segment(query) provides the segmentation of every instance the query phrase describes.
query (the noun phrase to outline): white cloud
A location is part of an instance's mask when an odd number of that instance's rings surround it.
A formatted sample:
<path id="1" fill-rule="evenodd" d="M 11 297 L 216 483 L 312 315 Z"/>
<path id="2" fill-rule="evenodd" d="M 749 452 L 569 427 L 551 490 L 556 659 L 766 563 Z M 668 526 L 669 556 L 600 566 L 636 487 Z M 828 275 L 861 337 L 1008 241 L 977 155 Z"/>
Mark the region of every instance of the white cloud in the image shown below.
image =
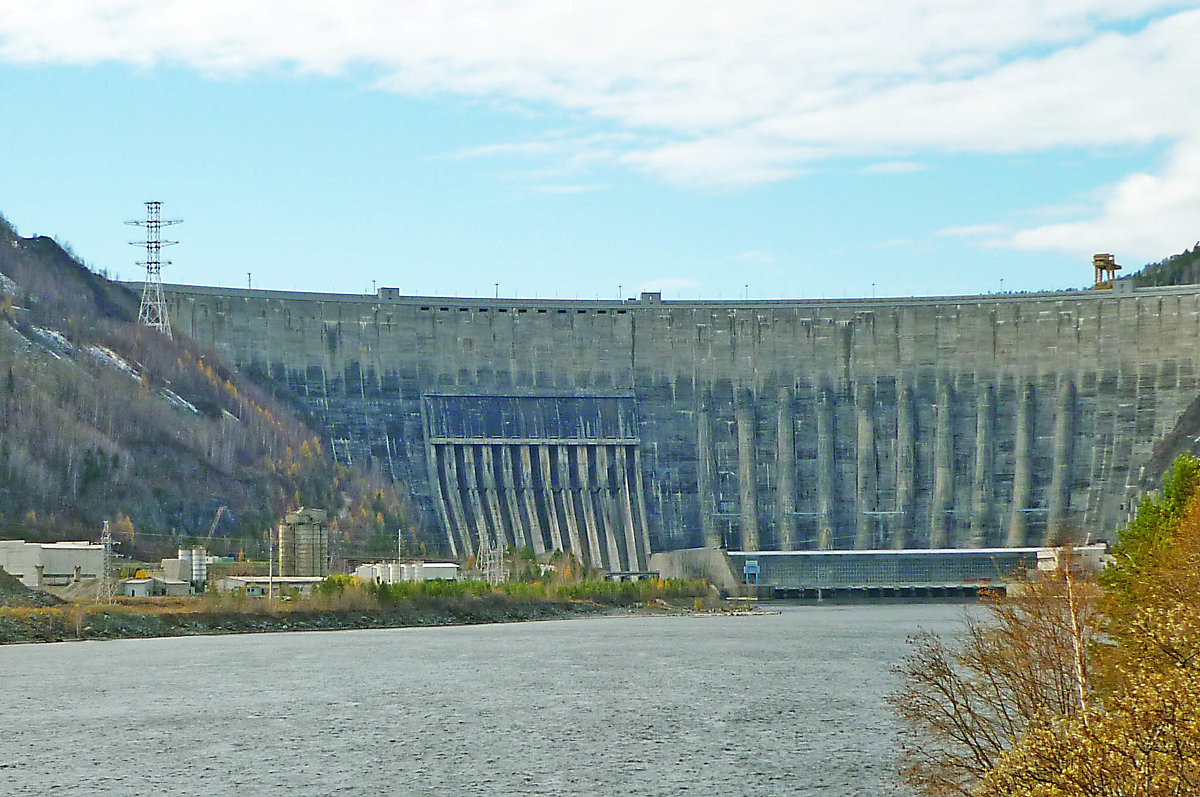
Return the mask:
<path id="1" fill-rule="evenodd" d="M 865 166 L 860 171 L 866 174 L 905 174 L 923 171 L 928 167 L 924 164 L 913 161 L 884 161 Z"/>
<path id="2" fill-rule="evenodd" d="M 638 141 L 636 136 L 626 133 L 605 133 L 579 134 L 566 131 L 553 131 L 538 138 L 515 142 L 503 142 L 469 148 L 452 153 L 452 157 L 463 159 L 504 156 L 513 157 L 539 158 L 549 156 L 560 156 L 578 160 L 612 160 L 627 146 Z"/>
<path id="3" fill-rule="evenodd" d="M 775 262 L 775 257 L 771 252 L 760 250 L 749 250 L 733 256 L 732 260 L 741 262 L 765 264 Z"/>
<path id="4" fill-rule="evenodd" d="M 20 63 L 85 63 L 180 64 L 218 73 L 271 67 L 323 73 L 371 72 L 374 85 L 411 93 L 447 92 L 549 103 L 615 121 L 628 130 L 652 131 L 675 138 L 679 144 L 645 152 L 643 163 L 668 175 L 710 170 L 680 162 L 733 152 L 727 178 L 744 183 L 738 169 L 750 161 L 773 169 L 834 152 L 880 153 L 884 147 L 1016 150 L 1068 143 L 1157 139 L 1185 128 L 1192 115 L 1175 110 L 1200 82 L 1200 12 L 1180 12 L 1128 35 L 1106 32 L 1106 28 L 1179 5 L 1171 0 L 1016 0 L 1006 3 L 934 0 L 923 5 L 867 0 L 848 6 L 790 0 L 746 0 L 737 7 L 712 0 L 613 0 L 603 3 L 563 3 L 558 0 L 353 0 L 263 0 L 248 5 L 240 0 L 9 0 L 0 19 L 0 58 Z"/>
<path id="5" fill-rule="evenodd" d="M 1160 174 L 1133 175 L 1117 184 L 1094 219 L 1032 227 L 1006 239 L 1013 247 L 1087 250 L 1094 238 L 1124 238 L 1132 250 L 1161 252 L 1166 242 L 1194 236 L 1200 119 L 1200 10 L 1180 0 L 932 0 L 922 3 L 864 0 L 851 4 L 790 0 L 676 0 L 569 3 L 558 0 L 269 0 L 5 0 L 0 18 L 0 60 L 24 64 L 125 64 L 185 66 L 218 76 L 264 69 L 349 76 L 377 88 L 417 95 L 450 94 L 564 109 L 616 132 L 560 134 L 461 153 L 465 156 L 521 156 L 549 161 L 560 175 L 618 164 L 688 186 L 736 187 L 794 177 L 827 158 L 879 158 L 866 172 L 904 174 L 932 154 L 1042 152 L 1062 148 L 1156 143 L 1174 145 L 1176 155 Z"/>
<path id="6" fill-rule="evenodd" d="M 1113 185 L 1105 194 L 1100 212 L 1092 218 L 1081 221 L 1050 224 L 1019 231 L 1003 240 L 1004 245 L 1027 250 L 1056 250 L 1083 257 L 1096 252 L 1113 252 L 1131 262 L 1157 259 L 1165 253 L 1191 248 L 1200 234 L 1200 142 L 1190 140 L 1178 146 L 1160 174 L 1134 174 Z"/>
<path id="7" fill-rule="evenodd" d="M 658 175 L 678 184 L 715 187 L 737 187 L 791 178 L 803 172 L 797 162 L 815 158 L 817 153 L 804 151 L 791 145 L 771 143 L 745 136 L 716 136 L 643 147 L 620 156 L 620 162 L 642 171 Z"/>

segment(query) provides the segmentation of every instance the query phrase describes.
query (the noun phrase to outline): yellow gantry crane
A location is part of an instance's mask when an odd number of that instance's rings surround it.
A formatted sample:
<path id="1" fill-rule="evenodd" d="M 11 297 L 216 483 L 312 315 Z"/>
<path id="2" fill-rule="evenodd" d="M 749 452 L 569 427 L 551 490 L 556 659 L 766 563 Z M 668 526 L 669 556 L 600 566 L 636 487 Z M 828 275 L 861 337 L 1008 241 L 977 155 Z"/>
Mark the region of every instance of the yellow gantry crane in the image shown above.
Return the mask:
<path id="1" fill-rule="evenodd" d="M 1121 266 L 1115 263 L 1115 255 L 1108 253 L 1096 253 L 1093 258 L 1093 263 L 1095 275 L 1093 288 L 1099 290 L 1111 290 L 1116 277 L 1116 272 L 1121 270 Z"/>

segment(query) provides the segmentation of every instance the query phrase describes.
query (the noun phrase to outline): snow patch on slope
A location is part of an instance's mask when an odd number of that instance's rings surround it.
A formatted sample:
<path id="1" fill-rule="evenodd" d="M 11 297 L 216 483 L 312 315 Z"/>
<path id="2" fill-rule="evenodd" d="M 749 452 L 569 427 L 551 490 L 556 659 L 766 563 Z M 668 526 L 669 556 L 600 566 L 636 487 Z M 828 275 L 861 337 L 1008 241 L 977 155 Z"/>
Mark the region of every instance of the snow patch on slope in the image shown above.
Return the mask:
<path id="1" fill-rule="evenodd" d="M 32 327 L 32 330 L 39 339 L 40 346 L 57 359 L 61 359 L 65 355 L 71 355 L 74 351 L 74 347 L 66 337 L 56 330 L 37 327 Z"/>
<path id="2" fill-rule="evenodd" d="M 195 415 L 199 415 L 199 411 L 195 406 L 172 391 L 166 388 L 161 388 L 160 393 L 169 403 L 178 408 L 189 412 Z"/>
<path id="3" fill-rule="evenodd" d="M 95 345 L 88 346 L 88 352 L 94 359 L 103 364 L 113 368 L 135 380 L 141 380 L 141 374 L 135 368 L 114 352 L 106 347 Z"/>

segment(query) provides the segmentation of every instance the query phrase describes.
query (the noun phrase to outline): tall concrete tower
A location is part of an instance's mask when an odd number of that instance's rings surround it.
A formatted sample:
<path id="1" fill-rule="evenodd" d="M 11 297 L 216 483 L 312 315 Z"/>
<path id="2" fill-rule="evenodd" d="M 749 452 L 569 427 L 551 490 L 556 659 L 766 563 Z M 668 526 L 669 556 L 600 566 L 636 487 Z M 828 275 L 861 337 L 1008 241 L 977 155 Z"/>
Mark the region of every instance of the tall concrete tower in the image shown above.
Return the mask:
<path id="1" fill-rule="evenodd" d="M 327 576 L 329 572 L 328 514 L 323 510 L 302 507 L 287 514 L 283 523 L 278 526 L 278 565 L 280 574 L 284 576 Z"/>

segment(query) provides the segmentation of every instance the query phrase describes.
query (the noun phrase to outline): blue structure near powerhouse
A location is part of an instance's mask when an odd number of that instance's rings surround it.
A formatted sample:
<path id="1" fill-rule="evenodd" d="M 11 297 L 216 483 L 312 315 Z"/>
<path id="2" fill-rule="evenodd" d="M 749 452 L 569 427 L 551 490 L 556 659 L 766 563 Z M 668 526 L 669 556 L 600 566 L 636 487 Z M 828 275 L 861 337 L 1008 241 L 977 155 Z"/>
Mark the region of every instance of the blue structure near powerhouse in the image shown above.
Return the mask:
<path id="1" fill-rule="evenodd" d="M 849 551 L 730 551 L 728 555 L 734 572 L 745 579 L 743 583 L 769 589 L 777 596 L 816 597 L 841 593 L 938 594 L 964 594 L 991 587 L 1003 587 L 1010 579 L 1022 577 L 1037 565 L 1038 546 L 1014 548 L 885 550 Z"/>

